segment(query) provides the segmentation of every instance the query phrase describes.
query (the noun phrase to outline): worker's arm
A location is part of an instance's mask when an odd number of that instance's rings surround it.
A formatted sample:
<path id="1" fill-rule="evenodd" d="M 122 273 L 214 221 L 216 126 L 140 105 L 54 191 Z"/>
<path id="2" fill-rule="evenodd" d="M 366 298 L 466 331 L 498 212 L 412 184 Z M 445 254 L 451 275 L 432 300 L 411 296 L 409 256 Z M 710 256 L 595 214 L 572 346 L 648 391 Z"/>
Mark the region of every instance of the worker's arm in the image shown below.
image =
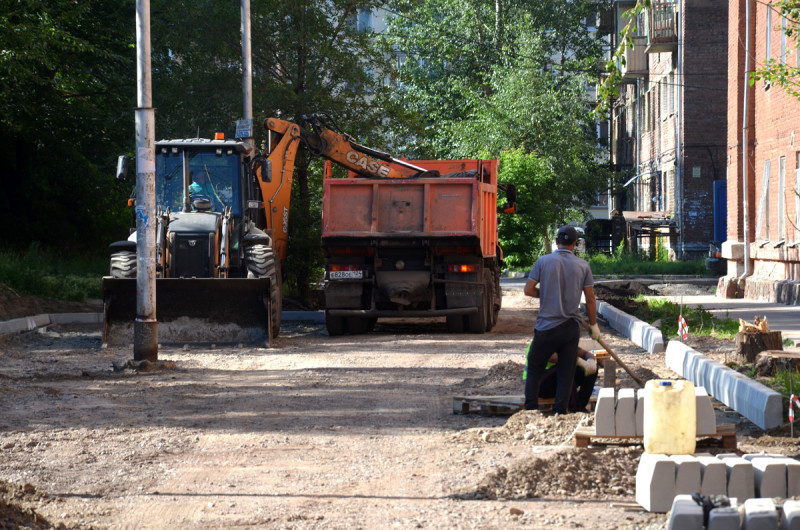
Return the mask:
<path id="1" fill-rule="evenodd" d="M 524 287 L 524 291 L 523 291 L 525 295 L 530 297 L 539 298 L 540 292 L 539 294 L 538 282 L 532 279 L 528 279 Z"/>

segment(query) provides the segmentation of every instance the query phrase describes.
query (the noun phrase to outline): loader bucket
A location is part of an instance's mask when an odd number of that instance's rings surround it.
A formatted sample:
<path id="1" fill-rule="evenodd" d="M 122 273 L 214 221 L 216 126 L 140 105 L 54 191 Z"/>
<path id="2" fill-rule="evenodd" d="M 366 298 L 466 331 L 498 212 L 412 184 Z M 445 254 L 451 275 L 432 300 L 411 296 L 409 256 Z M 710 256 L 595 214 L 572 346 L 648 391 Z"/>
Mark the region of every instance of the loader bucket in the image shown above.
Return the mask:
<path id="1" fill-rule="evenodd" d="M 208 278 L 197 279 L 179 278 L 158 278 L 156 282 L 156 319 L 158 323 L 158 342 L 163 344 L 188 343 L 269 343 L 271 338 L 270 317 L 270 278 L 238 278 L 230 279 Z M 137 307 L 136 296 L 138 280 L 103 277 L 104 319 L 103 342 L 110 346 L 121 346 L 133 344 L 133 333 Z"/>

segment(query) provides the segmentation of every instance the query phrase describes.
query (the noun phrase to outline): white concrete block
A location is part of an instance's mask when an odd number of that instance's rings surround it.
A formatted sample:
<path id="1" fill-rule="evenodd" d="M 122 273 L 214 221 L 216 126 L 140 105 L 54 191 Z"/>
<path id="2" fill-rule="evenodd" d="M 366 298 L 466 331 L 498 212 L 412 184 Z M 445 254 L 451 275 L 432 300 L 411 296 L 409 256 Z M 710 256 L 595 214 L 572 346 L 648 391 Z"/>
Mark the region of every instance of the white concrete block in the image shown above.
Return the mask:
<path id="1" fill-rule="evenodd" d="M 636 394 L 636 436 L 644 436 L 643 428 L 644 406 L 644 402 L 645 388 L 640 388 L 642 389 L 637 389 Z"/>
<path id="2" fill-rule="evenodd" d="M 731 507 L 721 507 L 712 509 L 709 515 L 709 518 L 707 530 L 740 530 L 741 526 L 741 519 L 738 509 Z"/>
<path id="3" fill-rule="evenodd" d="M 595 409 L 595 432 L 597 436 L 613 436 L 616 434 L 615 421 L 615 389 L 610 387 L 600 388 Z"/>
<path id="4" fill-rule="evenodd" d="M 674 496 L 675 482 L 675 462 L 666 455 L 642 453 L 636 475 L 636 490 L 635 495 L 636 501 L 649 512 L 666 513 L 671 507 Z"/>
<path id="5" fill-rule="evenodd" d="M 746 460 L 751 461 L 755 458 L 763 458 L 767 457 L 772 458 L 781 458 L 784 456 L 779 454 L 769 453 L 759 452 L 761 453 L 747 453 L 740 456 Z M 731 454 L 726 454 L 726 456 L 731 456 Z"/>
<path id="6" fill-rule="evenodd" d="M 800 530 L 800 501 L 794 500 L 787 500 L 783 506 L 781 518 L 781 528 L 784 530 Z"/>
<path id="7" fill-rule="evenodd" d="M 754 473 L 752 464 L 739 456 L 733 457 L 720 458 L 726 464 L 727 470 L 727 479 L 728 497 L 733 497 L 737 498 L 740 505 L 747 500 L 755 497 L 755 492 Z"/>
<path id="8" fill-rule="evenodd" d="M 780 457 L 780 459 L 787 467 L 787 497 L 796 497 L 800 496 L 800 462 L 790 457 Z"/>
<path id="9" fill-rule="evenodd" d="M 671 458 L 676 464 L 675 495 L 690 495 L 694 492 L 701 492 L 702 465 L 698 459 L 691 455 L 672 455 Z"/>
<path id="10" fill-rule="evenodd" d="M 744 519 L 742 527 L 743 530 L 778 530 L 778 514 L 774 504 L 771 499 L 755 498 L 744 501 Z"/>
<path id="11" fill-rule="evenodd" d="M 636 405 L 635 394 L 634 388 L 621 388 L 618 393 L 615 412 L 615 427 L 617 436 L 636 436 L 635 410 Z"/>
<path id="12" fill-rule="evenodd" d="M 609 326 L 623 334 L 633 342 L 651 353 L 662 353 L 665 349 L 663 337 L 660 330 L 639 319 L 621 311 L 607 303 L 597 300 L 597 313 L 608 321 Z"/>
<path id="13" fill-rule="evenodd" d="M 710 397 L 704 387 L 700 386 L 695 386 L 696 402 L 696 413 L 697 415 L 696 430 L 697 435 L 707 435 L 716 433 L 716 418 Z"/>
<path id="14" fill-rule="evenodd" d="M 700 491 L 704 496 L 717 495 L 727 495 L 727 467 L 723 461 L 715 457 L 706 454 L 696 456 L 702 467 L 701 474 L 701 486 Z"/>
<path id="15" fill-rule="evenodd" d="M 710 359 L 678 341 L 669 341 L 665 357 L 665 361 L 668 367 L 697 386 L 702 386 L 716 399 L 729 406 L 763 429 L 770 429 L 781 425 L 783 416 L 782 397 L 779 393 L 716 361 Z"/>
<path id="16" fill-rule="evenodd" d="M 693 500 L 690 494 L 686 495 L 677 495 L 673 501 L 668 522 L 667 530 L 701 529 L 703 526 L 703 508 Z"/>
<path id="17" fill-rule="evenodd" d="M 786 464 L 778 459 L 767 457 L 762 457 L 754 458 L 750 461 L 753 467 L 754 471 L 755 488 L 756 496 L 762 498 L 785 498 L 787 491 L 786 483 L 787 475 L 787 471 Z"/>

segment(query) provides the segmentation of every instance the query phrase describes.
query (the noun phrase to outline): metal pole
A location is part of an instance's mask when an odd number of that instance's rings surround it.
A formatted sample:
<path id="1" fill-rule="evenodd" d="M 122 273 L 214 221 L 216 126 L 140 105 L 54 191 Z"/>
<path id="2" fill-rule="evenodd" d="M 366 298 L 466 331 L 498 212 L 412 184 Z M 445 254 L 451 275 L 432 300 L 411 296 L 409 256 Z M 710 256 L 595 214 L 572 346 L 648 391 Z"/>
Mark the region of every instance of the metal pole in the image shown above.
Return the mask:
<path id="1" fill-rule="evenodd" d="M 249 120 L 252 128 L 253 111 L 252 106 L 252 72 L 251 39 L 250 6 L 250 0 L 241 0 L 241 22 L 242 44 L 242 64 L 243 86 L 243 120 Z M 245 143 L 252 149 L 254 148 L 254 141 L 251 131 L 251 136 L 245 139 Z"/>
<path id="2" fill-rule="evenodd" d="M 745 0 L 746 13 L 745 20 L 745 61 L 743 91 L 742 134 L 742 202 L 744 246 L 743 251 L 743 272 L 740 278 L 745 278 L 751 275 L 750 264 L 750 240 L 748 191 L 749 141 L 748 137 L 749 97 L 749 75 L 751 67 L 751 0 Z"/>
<path id="3" fill-rule="evenodd" d="M 150 48 L 150 0 L 137 0 L 136 7 L 137 73 L 137 107 L 135 111 L 136 133 L 136 210 L 137 258 L 136 318 L 134 324 L 134 360 L 156 361 L 158 357 L 158 332 L 156 316 L 155 271 L 155 231 L 156 227 L 155 190 L 154 110 L 152 106 Z"/>

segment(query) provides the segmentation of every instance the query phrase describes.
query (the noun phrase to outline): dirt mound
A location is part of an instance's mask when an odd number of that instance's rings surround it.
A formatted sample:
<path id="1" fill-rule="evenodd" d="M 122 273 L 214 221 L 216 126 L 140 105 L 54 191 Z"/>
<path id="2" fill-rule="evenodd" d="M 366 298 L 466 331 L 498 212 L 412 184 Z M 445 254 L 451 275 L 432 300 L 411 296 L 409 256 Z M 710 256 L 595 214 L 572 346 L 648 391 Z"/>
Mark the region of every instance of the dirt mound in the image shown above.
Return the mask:
<path id="1" fill-rule="evenodd" d="M 460 394 L 469 395 L 490 395 L 521 394 L 524 388 L 522 377 L 524 368 L 523 364 L 509 360 L 492 366 L 487 370 L 487 375 L 479 378 L 472 378 L 466 379 L 460 384 L 456 386 L 456 392 Z"/>
<path id="2" fill-rule="evenodd" d="M 569 448 L 538 458 L 517 460 L 507 467 L 501 467 L 485 476 L 471 491 L 460 492 L 456 494 L 459 498 L 476 499 L 517 499 L 550 496 L 566 496 L 579 495 L 583 498 L 605 499 L 616 496 L 629 496 L 635 493 L 635 476 L 641 452 L 640 448 L 613 448 L 598 452 Z"/>
<path id="3" fill-rule="evenodd" d="M 24 506 L 26 504 L 38 503 L 48 500 L 48 496 L 37 491 L 35 487 L 30 484 L 19 485 L 0 480 L 0 528 L 23 528 L 38 529 L 67 528 L 63 524 L 53 525 L 48 520 L 37 513 L 33 508 Z"/>
<path id="4" fill-rule="evenodd" d="M 594 424 L 592 415 L 578 413 L 553 416 L 544 414 L 540 411 L 523 410 L 511 416 L 503 426 L 492 428 L 475 428 L 462 431 L 454 435 L 454 441 L 461 443 L 472 442 L 501 443 L 519 441 L 532 445 L 539 445 L 558 446 L 572 443 L 575 431 L 580 427 Z"/>
<path id="5" fill-rule="evenodd" d="M 636 302 L 631 299 L 639 295 L 651 296 L 659 294 L 658 292 L 649 288 L 645 285 L 639 282 L 633 281 L 613 281 L 611 282 L 604 282 L 595 284 L 594 289 L 597 299 L 607 303 L 629 314 L 634 314 L 641 306 L 646 305 L 646 302 Z"/>

